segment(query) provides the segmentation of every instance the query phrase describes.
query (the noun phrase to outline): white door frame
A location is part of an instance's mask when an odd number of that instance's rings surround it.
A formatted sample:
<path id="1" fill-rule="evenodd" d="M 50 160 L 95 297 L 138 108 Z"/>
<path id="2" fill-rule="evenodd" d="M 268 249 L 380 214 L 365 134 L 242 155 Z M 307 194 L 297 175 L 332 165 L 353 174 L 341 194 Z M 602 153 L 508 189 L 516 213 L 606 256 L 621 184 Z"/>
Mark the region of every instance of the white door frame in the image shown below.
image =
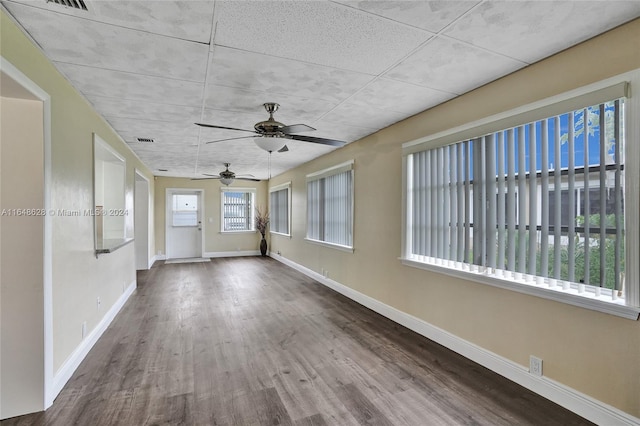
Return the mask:
<path id="1" fill-rule="evenodd" d="M 52 227 L 51 200 L 52 175 L 51 164 L 51 96 L 6 59 L 0 55 L 0 69 L 43 103 L 43 124 L 44 180 L 44 209 L 46 213 L 44 217 L 43 248 L 43 294 L 44 340 L 44 352 L 43 356 L 44 370 L 43 408 L 45 410 L 51 406 L 57 394 L 54 389 L 53 352 L 53 293 L 52 288 L 53 284 L 52 271 Z"/>
<path id="2" fill-rule="evenodd" d="M 173 193 L 190 192 L 196 192 L 199 196 L 199 205 L 198 207 L 200 215 L 200 229 L 201 227 L 200 236 L 200 257 L 204 257 L 205 237 L 205 223 L 204 216 L 205 218 L 204 199 L 204 189 L 194 188 L 166 188 L 165 197 L 165 259 L 170 259 L 170 253 L 169 249 L 171 241 L 170 240 L 170 232 L 171 224 L 169 219 L 171 214 L 171 196 Z"/>
<path id="3" fill-rule="evenodd" d="M 149 229 L 150 217 L 153 211 L 150 202 L 150 181 L 136 168 L 134 171 L 134 241 L 136 260 L 136 269 L 141 271 L 140 265 L 143 262 L 139 262 L 138 256 L 139 252 L 144 252 L 144 269 L 151 269 L 150 260 L 151 256 L 150 249 L 150 232 L 153 231 Z M 143 202 L 146 201 L 147 208 L 145 217 L 140 217 L 140 213 L 136 207 L 139 201 Z M 135 224 L 140 221 L 146 228 L 146 238 L 138 238 L 139 232 L 137 225 Z M 140 194 L 138 190 L 138 182 L 142 182 L 146 184 L 145 190 Z M 139 196 L 144 198 L 144 200 L 140 200 Z"/>

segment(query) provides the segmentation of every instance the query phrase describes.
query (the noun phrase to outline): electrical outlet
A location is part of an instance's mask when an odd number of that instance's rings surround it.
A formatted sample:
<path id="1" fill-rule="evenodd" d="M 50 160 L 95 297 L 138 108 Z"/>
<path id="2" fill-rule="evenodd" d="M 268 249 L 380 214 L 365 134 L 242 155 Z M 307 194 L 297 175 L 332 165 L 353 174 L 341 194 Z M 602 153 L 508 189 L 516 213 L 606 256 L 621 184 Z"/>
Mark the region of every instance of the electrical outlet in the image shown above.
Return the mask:
<path id="1" fill-rule="evenodd" d="M 530 357 L 530 365 L 529 372 L 534 375 L 537 376 L 542 376 L 543 374 L 543 360 L 539 358 L 532 355 Z"/>
<path id="2" fill-rule="evenodd" d="M 81 326 L 81 333 L 82 339 L 84 339 L 86 335 L 87 327 L 87 323 L 88 322 L 84 321 Z"/>
<path id="3" fill-rule="evenodd" d="M 281 251 L 278 250 L 277 253 L 277 255 L 281 255 Z"/>
<path id="4" fill-rule="evenodd" d="M 96 301 L 97 307 L 97 309 L 100 309 L 101 305 L 101 298 L 99 297 L 98 296 Z"/>

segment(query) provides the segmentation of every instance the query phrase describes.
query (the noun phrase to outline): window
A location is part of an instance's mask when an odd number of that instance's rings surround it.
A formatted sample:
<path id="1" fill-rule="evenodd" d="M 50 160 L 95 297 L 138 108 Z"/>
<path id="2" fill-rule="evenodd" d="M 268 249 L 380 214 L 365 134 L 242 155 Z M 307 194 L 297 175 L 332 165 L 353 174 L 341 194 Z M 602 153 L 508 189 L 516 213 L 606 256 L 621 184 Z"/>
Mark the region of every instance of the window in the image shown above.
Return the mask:
<path id="1" fill-rule="evenodd" d="M 236 188 L 232 189 L 222 189 L 221 195 L 222 199 L 221 203 L 222 209 L 221 218 L 222 216 L 221 232 L 233 232 L 254 231 L 254 207 L 255 189 L 243 189 Z"/>
<path id="2" fill-rule="evenodd" d="M 285 235 L 290 235 L 290 182 L 283 185 L 276 186 L 270 190 L 270 232 Z"/>
<path id="3" fill-rule="evenodd" d="M 173 215 L 172 226 L 198 226 L 198 194 L 173 194 L 172 205 Z"/>
<path id="4" fill-rule="evenodd" d="M 537 116 L 533 121 L 462 139 L 457 142 L 424 149 L 424 144 L 405 144 L 406 199 L 405 235 L 403 255 L 406 264 L 421 264 L 463 272 L 465 277 L 482 275 L 480 281 L 508 288 L 541 287 L 546 291 L 539 294 L 553 298 L 547 290 L 620 305 L 639 306 L 636 297 L 625 297 L 625 276 L 629 272 L 625 260 L 625 250 L 630 227 L 637 227 L 637 219 L 631 224 L 625 222 L 625 200 L 630 194 L 625 183 L 625 102 L 626 84 L 620 84 L 571 100 L 575 105 L 566 112 L 557 112 L 557 107 L 549 107 L 546 116 L 540 108 L 531 113 Z M 597 103 L 579 104 L 595 98 Z"/>
<path id="5" fill-rule="evenodd" d="M 335 247 L 348 249 L 352 252 L 353 242 L 353 161 L 345 163 L 307 176 L 307 240 L 324 243 Z"/>

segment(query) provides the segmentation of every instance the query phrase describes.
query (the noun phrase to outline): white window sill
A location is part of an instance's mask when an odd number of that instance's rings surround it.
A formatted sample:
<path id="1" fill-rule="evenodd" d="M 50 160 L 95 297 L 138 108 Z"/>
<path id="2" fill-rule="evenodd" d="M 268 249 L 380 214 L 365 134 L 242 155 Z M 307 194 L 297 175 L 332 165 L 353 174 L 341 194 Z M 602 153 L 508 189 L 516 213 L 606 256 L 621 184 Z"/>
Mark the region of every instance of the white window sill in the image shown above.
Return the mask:
<path id="1" fill-rule="evenodd" d="M 251 233 L 255 233 L 258 231 L 254 230 L 235 230 L 225 231 L 223 230 L 219 232 L 222 234 L 234 234 Z"/>
<path id="2" fill-rule="evenodd" d="M 284 237 L 291 238 L 291 234 L 286 233 L 282 233 L 273 231 L 270 231 L 270 234 L 273 235 L 283 236 Z"/>
<path id="3" fill-rule="evenodd" d="M 354 248 L 353 247 L 336 244 L 318 240 L 307 238 L 305 238 L 305 241 L 315 244 L 335 249 L 346 252 L 352 253 L 354 252 Z"/>
<path id="4" fill-rule="evenodd" d="M 509 271 L 506 276 L 501 270 L 489 270 L 492 268 L 481 268 L 471 265 L 437 259 L 427 261 L 405 258 L 401 258 L 402 263 L 407 266 L 431 271 L 496 287 L 536 296 L 621 317 L 633 320 L 637 320 L 640 313 L 640 307 L 626 306 L 623 298 L 616 298 L 614 292 L 608 289 L 601 289 L 598 295 L 589 285 L 581 292 L 576 284 L 562 286 L 564 282 L 534 277 L 524 274 L 514 277 Z"/>

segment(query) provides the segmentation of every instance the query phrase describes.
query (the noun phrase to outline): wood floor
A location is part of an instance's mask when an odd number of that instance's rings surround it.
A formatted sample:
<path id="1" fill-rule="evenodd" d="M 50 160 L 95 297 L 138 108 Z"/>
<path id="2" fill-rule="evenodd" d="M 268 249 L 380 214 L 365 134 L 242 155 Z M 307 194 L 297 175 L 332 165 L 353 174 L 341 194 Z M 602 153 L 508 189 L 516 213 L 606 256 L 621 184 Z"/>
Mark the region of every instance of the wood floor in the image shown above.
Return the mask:
<path id="1" fill-rule="evenodd" d="M 72 377 L 48 411 L 3 421 L 3 425 L 420 425 L 582 425 L 591 423 L 470 361 L 382 317 L 270 258 L 249 257 L 216 259 L 208 263 L 158 265 L 138 275 L 138 289 Z"/>

